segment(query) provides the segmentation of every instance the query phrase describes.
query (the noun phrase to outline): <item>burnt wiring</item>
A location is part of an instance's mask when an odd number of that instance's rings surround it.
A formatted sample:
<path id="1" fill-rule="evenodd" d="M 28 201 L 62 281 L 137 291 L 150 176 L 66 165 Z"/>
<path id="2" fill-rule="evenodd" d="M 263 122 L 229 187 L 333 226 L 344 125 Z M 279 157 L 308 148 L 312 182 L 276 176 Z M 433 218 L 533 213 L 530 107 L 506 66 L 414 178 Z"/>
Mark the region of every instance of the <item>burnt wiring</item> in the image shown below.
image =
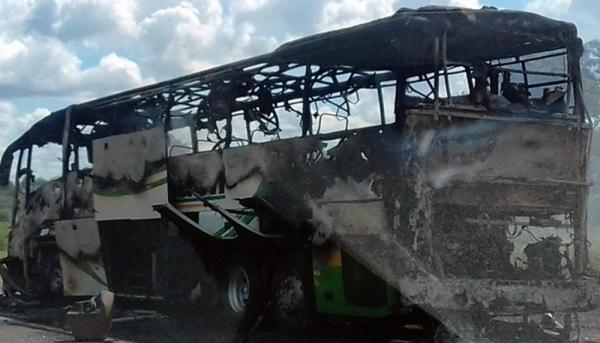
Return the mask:
<path id="1" fill-rule="evenodd" d="M 574 266 L 572 261 L 570 257 L 570 247 L 573 245 L 574 241 L 570 241 L 572 242 L 564 243 L 560 246 L 564 248 L 564 250 L 565 251 L 561 252 L 561 256 L 566 262 L 564 266 L 562 266 L 562 270 L 565 271 L 565 270 L 569 273 L 570 277 L 574 275 Z"/>
<path id="2" fill-rule="evenodd" d="M 509 240 L 510 239 L 515 239 L 521 236 L 524 232 L 528 234 L 535 242 L 539 242 L 541 240 L 529 229 L 528 225 L 522 225 L 519 227 L 518 225 L 514 225 L 514 228 L 511 232 L 510 228 L 510 224 L 507 228 L 507 232 Z"/>

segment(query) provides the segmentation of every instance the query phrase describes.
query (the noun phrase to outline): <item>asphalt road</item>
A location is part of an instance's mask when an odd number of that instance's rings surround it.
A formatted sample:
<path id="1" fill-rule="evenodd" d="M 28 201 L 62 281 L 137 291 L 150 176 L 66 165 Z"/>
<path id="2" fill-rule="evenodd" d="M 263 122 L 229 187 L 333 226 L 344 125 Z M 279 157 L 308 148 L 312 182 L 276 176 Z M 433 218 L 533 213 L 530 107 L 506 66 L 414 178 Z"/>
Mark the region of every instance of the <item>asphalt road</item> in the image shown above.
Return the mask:
<path id="1" fill-rule="evenodd" d="M 216 313 L 208 311 L 175 311 L 169 310 L 143 311 L 155 313 L 146 319 L 132 314 L 141 310 L 124 310 L 118 312 L 112 329 L 110 342 L 136 342 L 151 343 L 174 342 L 182 343 L 193 342 L 232 342 L 235 335 L 237 325 L 235 320 L 223 318 Z M 65 330 L 64 315 L 65 309 L 59 306 L 50 307 L 32 303 L 15 303 L 10 299 L 0 299 L 0 343 L 74 342 L 72 336 Z M 249 338 L 248 343 L 259 342 L 337 343 L 346 342 L 402 342 L 397 337 L 384 339 L 376 333 L 381 331 L 370 325 L 362 325 L 362 328 L 353 324 L 336 323 L 336 325 L 323 325 L 314 332 L 295 335 L 285 334 L 269 328 L 258 330 Z M 580 315 L 581 327 L 581 342 L 600 342 L 600 309 Z"/>
<path id="2" fill-rule="evenodd" d="M 23 322 L 5 317 L 0 317 L 0 342 L 23 343 L 36 343 L 59 342 L 71 342 L 72 338 L 66 331 L 46 326 Z"/>
<path id="3" fill-rule="evenodd" d="M 0 342 L 5 343 L 60 343 L 75 342 L 69 332 L 55 327 L 27 322 L 22 321 L 11 318 L 0 316 Z M 108 338 L 105 342 L 118 343 L 135 343 L 133 342 L 112 338 Z"/>

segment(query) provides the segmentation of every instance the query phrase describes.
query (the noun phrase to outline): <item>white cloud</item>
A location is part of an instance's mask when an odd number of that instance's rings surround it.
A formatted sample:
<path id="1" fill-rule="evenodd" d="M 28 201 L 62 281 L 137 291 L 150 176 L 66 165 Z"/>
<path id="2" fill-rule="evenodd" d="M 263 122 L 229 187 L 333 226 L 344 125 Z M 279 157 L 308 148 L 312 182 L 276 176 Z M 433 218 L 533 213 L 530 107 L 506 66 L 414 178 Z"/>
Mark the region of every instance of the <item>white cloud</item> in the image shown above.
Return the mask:
<path id="1" fill-rule="evenodd" d="M 121 0 L 117 1 L 103 0 L 45 0 L 43 1 L 33 1 L 28 9 L 28 15 L 24 29 L 28 31 L 57 37 L 64 41 L 97 39 L 103 42 L 108 42 L 122 36 L 134 38 L 137 32 L 137 24 L 135 18 L 138 3 L 134 0 Z"/>
<path id="2" fill-rule="evenodd" d="M 2 127 L 2 135 L 0 135 L 0 152 L 3 152 L 10 142 L 15 139 L 34 123 L 51 112 L 44 108 L 39 108 L 30 113 L 18 115 L 16 107 L 10 102 L 0 101 L 0 127 Z"/>
<path id="3" fill-rule="evenodd" d="M 174 76 L 195 71 L 216 65 L 234 61 L 241 58 L 260 53 L 266 52 L 276 47 L 278 42 L 275 38 L 256 35 L 254 25 L 244 22 L 237 22 L 233 16 L 225 16 L 223 6 L 216 0 L 205 0 L 194 3 L 188 2 L 182 2 L 175 6 L 158 10 L 143 19 L 140 24 L 140 38 L 142 42 L 140 49 L 144 52 L 143 64 L 155 74 L 163 76 Z M 250 6 L 246 10 L 259 8 L 255 3 L 255 7 Z"/>
<path id="4" fill-rule="evenodd" d="M 27 20 L 31 13 L 31 10 L 35 2 L 34 0 L 0 0 L 0 32 L 8 34 L 13 34 L 17 31 L 21 30 L 24 22 Z"/>
<path id="5" fill-rule="evenodd" d="M 152 80 L 142 78 L 140 70 L 136 63 L 114 53 L 109 54 L 101 59 L 98 65 L 83 69 L 80 59 L 57 39 L 28 36 L 14 41 L 0 35 L 0 98 L 19 97 L 49 96 L 88 97 L 95 96 L 142 85 Z"/>
<path id="6" fill-rule="evenodd" d="M 14 59 L 18 56 L 26 52 L 27 49 L 23 43 L 19 41 L 10 41 L 12 42 L 4 41 L 0 41 L 0 62 L 9 60 Z M 3 76 L 6 77 L 6 75 Z"/>
<path id="7" fill-rule="evenodd" d="M 241 13 L 248 13 L 255 12 L 259 10 L 262 10 L 269 6 L 273 5 L 278 0 L 239 0 L 234 3 L 234 7 Z"/>
<path id="8" fill-rule="evenodd" d="M 319 30 L 330 30 L 358 24 L 380 17 L 392 15 L 395 11 L 394 4 L 395 0 L 342 0 L 338 1 L 332 1 L 328 2 L 324 5 L 321 19 L 319 26 Z"/>
<path id="9" fill-rule="evenodd" d="M 102 57 L 98 66 L 87 69 L 81 70 L 79 74 L 73 79 L 73 87 L 80 87 L 85 91 L 91 94 L 105 93 L 118 90 L 123 90 L 152 82 L 153 80 L 143 78 L 139 67 L 135 62 L 126 58 L 119 56 L 114 52 Z M 91 85 L 86 89 L 86 85 Z"/>
<path id="10" fill-rule="evenodd" d="M 26 114 L 19 114 L 17 108 L 10 102 L 0 101 L 0 127 L 2 127 L 2 133 L 0 136 L 0 157 L 10 143 L 19 137 L 36 122 L 50 113 L 49 109 L 43 108 L 38 108 Z M 62 153 L 59 145 L 55 144 L 47 144 L 42 147 L 35 146 L 33 151 L 32 170 L 35 176 L 46 179 L 55 178 L 59 176 L 61 172 L 61 163 L 59 159 Z M 13 162 L 10 180 L 14 180 L 16 165 L 16 161 Z"/>
<path id="11" fill-rule="evenodd" d="M 469 8 L 478 9 L 482 7 L 478 0 L 450 0 L 449 5 L 452 6 Z"/>
<path id="12" fill-rule="evenodd" d="M 308 0 L 299 5 L 280 0 L 245 0 L 223 3 L 217 0 L 164 1 L 152 0 L 126 0 L 120 1 L 98 0 L 0 0 L 0 11 L 11 14 L 10 27 L 0 31 L 0 44 L 4 51 L 0 52 L 0 66 L 6 75 L 0 80 L 0 98 L 15 96 L 57 95 L 79 89 L 78 93 L 93 95 L 139 85 L 144 82 L 140 70 L 156 79 L 173 77 L 273 50 L 287 38 L 350 25 L 392 14 L 398 5 L 419 6 L 425 2 L 418 0 L 332 0 L 328 1 Z M 90 56 L 97 60 L 111 55 L 130 56 L 127 72 L 121 75 L 103 65 L 90 66 Z"/>
<path id="13" fill-rule="evenodd" d="M 573 0 L 534 0 L 526 5 L 525 10 L 535 12 L 546 15 L 556 17 L 560 17 L 568 13 L 573 3 Z"/>
<path id="14" fill-rule="evenodd" d="M 480 7 L 477 0 L 332 0 L 325 2 L 321 2 L 321 9 L 317 8 L 317 13 L 320 13 L 319 20 L 310 33 L 318 32 L 346 27 L 363 23 L 376 19 L 392 15 L 400 8 L 408 8 L 415 9 L 429 5 L 445 6 L 450 5 L 475 8 Z"/>

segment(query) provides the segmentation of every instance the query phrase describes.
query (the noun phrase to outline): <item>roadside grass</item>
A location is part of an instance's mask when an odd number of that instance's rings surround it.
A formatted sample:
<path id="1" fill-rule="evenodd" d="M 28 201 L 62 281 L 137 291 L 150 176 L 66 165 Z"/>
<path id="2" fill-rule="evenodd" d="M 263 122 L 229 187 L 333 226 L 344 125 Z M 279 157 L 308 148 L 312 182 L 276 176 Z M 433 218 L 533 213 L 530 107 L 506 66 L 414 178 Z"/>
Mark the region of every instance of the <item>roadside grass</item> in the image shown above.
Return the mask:
<path id="1" fill-rule="evenodd" d="M 9 223 L 7 222 L 0 222 L 0 258 L 2 258 L 6 257 L 7 253 L 8 234 L 9 230 Z"/>

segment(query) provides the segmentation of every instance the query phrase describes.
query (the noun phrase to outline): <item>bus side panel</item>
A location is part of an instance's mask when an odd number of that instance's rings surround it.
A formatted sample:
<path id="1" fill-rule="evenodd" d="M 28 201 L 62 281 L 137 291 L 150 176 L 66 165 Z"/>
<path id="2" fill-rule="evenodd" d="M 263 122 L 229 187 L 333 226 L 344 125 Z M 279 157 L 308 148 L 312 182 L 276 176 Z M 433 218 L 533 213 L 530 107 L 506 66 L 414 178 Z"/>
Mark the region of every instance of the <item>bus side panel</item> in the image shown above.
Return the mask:
<path id="1" fill-rule="evenodd" d="M 97 223 L 94 218 L 82 218 L 73 220 L 64 220 L 55 222 L 55 226 L 56 242 L 60 252 L 60 261 L 63 277 L 63 290 L 65 296 L 84 296 L 93 295 L 103 290 L 107 290 L 107 280 L 101 250 L 100 238 Z"/>
<path id="2" fill-rule="evenodd" d="M 165 143 L 165 135 L 161 128 L 108 137 L 94 141 L 93 155 L 94 159 L 94 201 L 97 221 L 116 220 L 131 220 L 154 219 L 160 218 L 159 214 L 153 210 L 152 205 L 168 203 L 168 194 Z"/>
<path id="3" fill-rule="evenodd" d="M 392 315 L 400 305 L 396 296 L 396 292 L 381 279 L 374 275 L 338 247 L 329 242 L 321 246 L 315 246 L 312 251 L 313 261 L 313 280 L 315 292 L 316 309 L 321 314 L 372 318 L 383 318 Z"/>

